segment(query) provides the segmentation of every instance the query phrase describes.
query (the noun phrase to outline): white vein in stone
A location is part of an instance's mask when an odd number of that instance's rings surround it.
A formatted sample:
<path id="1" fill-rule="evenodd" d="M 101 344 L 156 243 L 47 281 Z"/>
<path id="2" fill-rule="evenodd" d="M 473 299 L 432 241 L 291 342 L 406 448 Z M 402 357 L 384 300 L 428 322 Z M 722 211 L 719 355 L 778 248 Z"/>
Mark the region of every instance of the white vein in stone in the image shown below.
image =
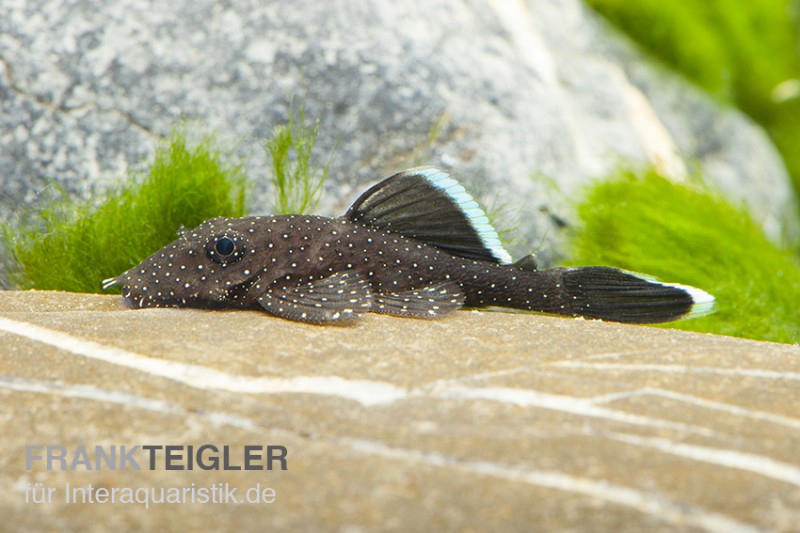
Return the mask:
<path id="1" fill-rule="evenodd" d="M 615 433 L 608 433 L 603 436 L 628 444 L 656 449 L 662 452 L 700 462 L 751 472 L 758 475 L 798 486 L 800 486 L 800 467 L 759 455 L 727 449 L 675 442 L 662 438 L 644 437 L 636 435 Z"/>
<path id="2" fill-rule="evenodd" d="M 677 430 L 713 437 L 716 433 L 707 428 L 643 416 L 596 406 L 591 398 L 583 399 L 570 396 L 543 393 L 536 390 L 501 387 L 487 387 L 473 388 L 448 386 L 436 391 L 436 397 L 458 399 L 481 399 L 517 405 L 527 407 L 535 407 L 569 413 L 590 418 L 599 418 L 634 425 Z"/>
<path id="3" fill-rule="evenodd" d="M 0 376 L 0 388 L 20 392 L 29 392 L 108 403 L 119 404 L 134 408 L 161 413 L 183 416 L 196 416 L 209 420 L 215 425 L 236 427 L 241 429 L 252 430 L 254 426 L 253 422 L 245 418 L 217 411 L 203 412 L 191 412 L 179 405 L 164 401 L 135 395 L 120 391 L 104 389 L 88 385 L 69 384 L 58 381 L 37 380 L 7 376 Z"/>
<path id="4" fill-rule="evenodd" d="M 153 376 L 162 377 L 195 388 L 206 390 L 215 389 L 239 393 L 262 394 L 294 393 L 336 396 L 356 401 L 366 406 L 394 401 L 406 397 L 406 391 L 391 384 L 377 381 L 344 379 L 339 377 L 313 376 L 303 376 L 287 378 L 257 377 L 230 374 L 202 366 L 150 357 L 125 350 L 106 346 L 65 333 L 22 322 L 0 317 L 0 330 L 53 346 L 77 355 L 140 371 Z"/>
<path id="5" fill-rule="evenodd" d="M 711 533 L 753 533 L 763 530 L 725 515 L 707 510 L 695 505 L 673 501 L 659 494 L 646 492 L 635 488 L 615 484 L 607 481 L 574 476 L 562 472 L 534 469 L 522 466 L 514 467 L 486 461 L 465 460 L 442 454 L 387 446 L 382 443 L 357 439 L 340 439 L 339 443 L 345 443 L 358 452 L 380 457 L 406 461 L 416 464 L 456 470 L 479 476 L 483 476 L 576 494 L 629 508 L 673 525 L 682 530 L 688 527 L 696 527 Z"/>
<path id="6" fill-rule="evenodd" d="M 800 373 L 746 368 L 723 368 L 680 365 L 638 364 L 618 364 L 588 363 L 573 361 L 561 361 L 552 363 L 553 366 L 569 368 L 578 368 L 604 370 L 648 371 L 670 373 L 695 374 L 708 374 L 738 376 L 765 379 L 777 379 L 800 380 Z"/>
<path id="7" fill-rule="evenodd" d="M 592 397 L 591 402 L 596 405 L 632 398 L 646 396 L 656 396 L 671 399 L 696 406 L 728 413 L 733 415 L 771 423 L 800 430 L 800 419 L 793 418 L 763 411 L 743 407 L 662 389 L 645 387 L 645 388 Z"/>

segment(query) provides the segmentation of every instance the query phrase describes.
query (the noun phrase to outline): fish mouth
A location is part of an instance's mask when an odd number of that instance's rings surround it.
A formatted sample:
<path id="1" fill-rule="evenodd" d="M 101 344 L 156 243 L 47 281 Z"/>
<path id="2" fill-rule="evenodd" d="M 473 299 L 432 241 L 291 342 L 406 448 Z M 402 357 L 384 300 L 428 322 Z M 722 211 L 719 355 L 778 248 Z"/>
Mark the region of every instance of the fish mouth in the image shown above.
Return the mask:
<path id="1" fill-rule="evenodd" d="M 116 278 L 110 278 L 103 281 L 103 287 L 122 286 L 125 305 L 130 309 L 153 308 L 192 308 L 211 309 L 244 308 L 252 307 L 258 295 L 251 293 L 251 288 L 261 280 L 260 275 L 254 275 L 240 282 L 224 287 L 213 287 L 213 292 L 200 291 L 183 293 L 179 292 L 169 296 L 157 296 L 143 292 L 126 290 L 128 284 Z"/>
<path id="2" fill-rule="evenodd" d="M 157 307 L 220 309 L 231 308 L 246 308 L 251 306 L 258 295 L 252 292 L 253 287 L 264 280 L 260 272 L 227 286 L 214 285 L 210 286 L 193 286 L 191 290 L 182 290 L 182 288 L 161 286 L 162 295 L 148 291 L 134 289 L 138 285 L 146 285 L 148 280 L 144 280 L 137 277 L 127 277 L 125 273 L 115 277 L 104 279 L 102 283 L 103 291 L 118 286 L 122 287 L 122 294 L 125 304 L 128 308 L 135 309 Z"/>

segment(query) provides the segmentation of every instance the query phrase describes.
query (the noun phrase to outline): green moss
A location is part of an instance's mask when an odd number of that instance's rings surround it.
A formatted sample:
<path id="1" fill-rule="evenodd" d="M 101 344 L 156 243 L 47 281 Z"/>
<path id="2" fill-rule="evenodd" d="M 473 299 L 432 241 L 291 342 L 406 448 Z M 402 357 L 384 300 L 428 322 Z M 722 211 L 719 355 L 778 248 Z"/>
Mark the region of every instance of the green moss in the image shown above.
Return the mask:
<path id="1" fill-rule="evenodd" d="M 100 280 L 118 275 L 176 238 L 176 232 L 181 226 L 192 227 L 213 216 L 242 216 L 245 210 L 244 197 L 245 182 L 239 167 L 222 164 L 219 153 L 211 147 L 211 139 L 206 138 L 193 148 L 188 148 L 184 137 L 176 132 L 169 142 L 158 149 L 148 174 L 139 180 L 129 180 L 91 205 L 70 200 L 65 194 L 52 198 L 38 211 L 20 216 L 16 222 L 3 227 L 2 234 L 8 252 L 7 267 L 11 283 L 16 287 L 83 292 L 101 292 Z"/>
<path id="2" fill-rule="evenodd" d="M 319 167 L 312 165 L 312 154 L 319 130 L 319 118 L 310 125 L 306 124 L 304 103 L 296 107 L 292 101 L 289 106 L 288 124 L 276 126 L 273 130 L 272 135 L 265 143 L 272 165 L 272 174 L 271 179 L 275 195 L 274 208 L 275 214 L 304 214 L 313 212 L 318 205 L 323 186 L 328 174 L 330 163 L 330 157 L 324 166 Z"/>
<path id="3" fill-rule="evenodd" d="M 786 80 L 800 78 L 800 55 L 798 51 L 798 24 L 792 18 L 793 0 L 764 0 L 757 2 L 742 0 L 684 0 L 673 2 L 654 0 L 627 2 L 620 0 L 586 0 L 589 4 L 641 44 L 646 50 L 713 94 L 736 105 L 764 126 L 776 141 L 787 161 L 796 189 L 800 191 L 800 116 L 798 101 L 775 101 L 772 96 L 775 87 Z"/>
<path id="4" fill-rule="evenodd" d="M 717 299 L 717 313 L 704 318 L 675 322 L 672 327 L 780 342 L 800 342 L 800 318 L 797 314 L 797 303 L 800 299 L 800 265 L 792 252 L 778 248 L 768 240 L 755 222 L 742 210 L 732 206 L 717 195 L 697 185 L 682 185 L 671 182 L 653 172 L 637 173 L 627 171 L 593 186 L 578 206 L 581 225 L 575 232 L 567 264 L 597 264 L 614 266 L 656 276 L 664 280 L 692 285 L 712 293 Z"/>

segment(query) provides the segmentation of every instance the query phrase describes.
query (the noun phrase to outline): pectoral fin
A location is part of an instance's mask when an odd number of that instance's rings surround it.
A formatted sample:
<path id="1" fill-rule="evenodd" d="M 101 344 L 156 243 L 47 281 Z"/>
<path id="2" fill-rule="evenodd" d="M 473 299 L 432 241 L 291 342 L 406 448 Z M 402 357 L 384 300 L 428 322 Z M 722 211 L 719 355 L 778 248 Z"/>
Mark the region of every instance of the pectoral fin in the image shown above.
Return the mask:
<path id="1" fill-rule="evenodd" d="M 259 304 L 270 314 L 291 320 L 315 324 L 345 324 L 354 320 L 361 314 L 370 311 L 372 300 L 369 282 L 360 275 L 352 273 L 338 273 L 329 277 L 300 285 L 290 285 L 272 284 L 258 299 Z"/>

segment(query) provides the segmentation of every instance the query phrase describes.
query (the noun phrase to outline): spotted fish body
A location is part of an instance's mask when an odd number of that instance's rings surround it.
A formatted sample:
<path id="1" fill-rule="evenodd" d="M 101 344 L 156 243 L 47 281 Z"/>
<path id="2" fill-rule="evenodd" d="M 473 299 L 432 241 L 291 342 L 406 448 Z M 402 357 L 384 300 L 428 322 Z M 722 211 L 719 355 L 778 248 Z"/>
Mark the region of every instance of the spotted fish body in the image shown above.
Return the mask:
<path id="1" fill-rule="evenodd" d="M 298 215 L 210 219 L 192 230 L 182 231 L 178 239 L 122 275 L 105 281 L 104 286 L 122 285 L 124 297 L 132 307 L 184 307 L 260 309 L 284 318 L 311 323 L 346 323 L 367 312 L 432 319 L 465 306 L 476 307 L 495 306 L 636 323 L 662 322 L 711 312 L 714 298 L 699 289 L 665 282 L 607 267 L 558 268 L 539 271 L 530 256 L 514 264 L 482 210 L 460 185 L 443 172 L 426 166 L 398 173 L 366 191 L 342 218 Z"/>

